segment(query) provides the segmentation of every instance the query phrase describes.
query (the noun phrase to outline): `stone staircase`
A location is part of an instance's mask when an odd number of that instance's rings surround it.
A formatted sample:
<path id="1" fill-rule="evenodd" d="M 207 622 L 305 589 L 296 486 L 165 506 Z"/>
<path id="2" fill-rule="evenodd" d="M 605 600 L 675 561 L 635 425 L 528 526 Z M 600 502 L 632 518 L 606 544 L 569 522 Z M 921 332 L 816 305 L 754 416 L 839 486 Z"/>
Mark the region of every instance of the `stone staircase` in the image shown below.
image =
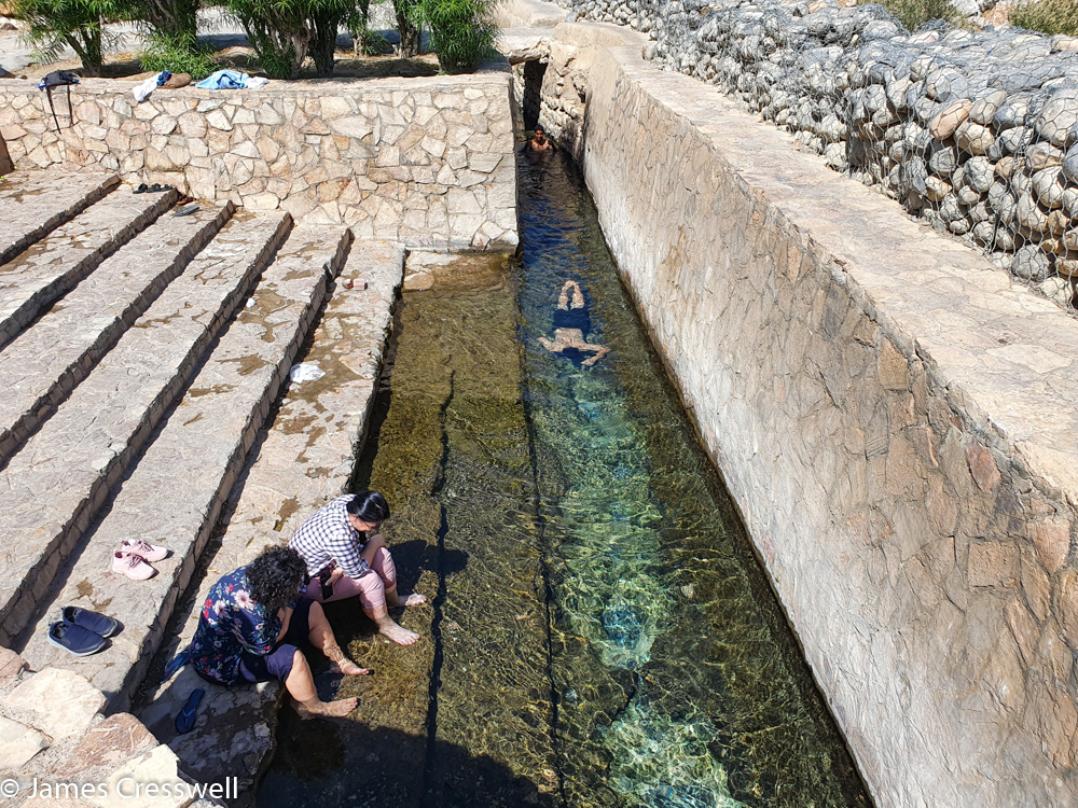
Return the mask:
<path id="1" fill-rule="evenodd" d="M 9 532 L 0 553 L 0 642 L 17 650 L 33 669 L 66 669 L 77 673 L 106 695 L 110 709 L 125 709 L 164 639 L 167 625 L 183 625 L 188 615 L 175 613 L 222 512 L 251 454 L 301 352 L 319 357 L 320 313 L 351 305 L 347 354 L 326 356 L 327 374 L 308 390 L 332 391 L 344 413 L 359 403 L 359 416 L 343 419 L 350 432 L 335 439 L 332 451 L 349 455 L 321 472 L 344 478 L 321 483 L 327 492 L 345 485 L 353 446 L 359 438 L 404 261 L 399 247 L 353 240 L 347 228 L 295 225 L 287 213 L 257 214 L 204 204 L 190 216 L 173 215 L 174 192 L 136 195 L 109 176 L 15 174 L 0 182 L 0 251 L 0 321 L 5 329 L 0 358 L 6 393 L 0 403 L 0 478 Z M 47 626 L 65 605 L 76 605 L 114 615 L 124 627 L 101 653 L 75 658 L 47 643 Z M 136 582 L 109 572 L 112 549 L 132 536 L 168 546 L 173 552 L 149 581 Z M 312 419 L 289 426 L 293 439 L 315 448 L 326 431 Z M 333 282 L 345 264 L 356 291 Z M 302 476 L 316 477 L 316 469 L 293 457 Z M 370 365 L 374 370 L 358 377 L 353 369 Z"/>

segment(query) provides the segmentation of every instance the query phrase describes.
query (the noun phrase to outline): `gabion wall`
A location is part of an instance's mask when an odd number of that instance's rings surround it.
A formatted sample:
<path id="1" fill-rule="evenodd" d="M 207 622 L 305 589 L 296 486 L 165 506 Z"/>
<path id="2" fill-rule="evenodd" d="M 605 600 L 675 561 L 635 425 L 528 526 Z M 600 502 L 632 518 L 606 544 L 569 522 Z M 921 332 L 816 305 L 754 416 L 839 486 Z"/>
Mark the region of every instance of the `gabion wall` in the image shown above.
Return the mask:
<path id="1" fill-rule="evenodd" d="M 810 2 L 770 0 L 560 0 L 584 18 L 632 26 L 652 36 L 646 55 L 670 68 L 716 84 L 826 158 L 828 165 L 880 190 L 938 227 L 977 245 L 1016 276 L 1034 282 L 1061 303 L 1072 303 L 1078 272 L 1078 38 L 1051 38 L 1015 29 L 974 32 L 946 28 L 941 24 L 910 34 L 880 6 L 843 6 L 833 0 Z"/>

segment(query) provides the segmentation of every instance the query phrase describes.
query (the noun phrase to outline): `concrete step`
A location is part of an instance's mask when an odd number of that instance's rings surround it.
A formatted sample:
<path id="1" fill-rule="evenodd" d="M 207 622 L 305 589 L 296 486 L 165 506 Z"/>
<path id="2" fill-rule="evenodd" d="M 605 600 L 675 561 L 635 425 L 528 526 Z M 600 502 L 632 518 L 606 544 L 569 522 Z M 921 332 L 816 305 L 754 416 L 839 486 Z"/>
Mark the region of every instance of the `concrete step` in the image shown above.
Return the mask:
<path id="1" fill-rule="evenodd" d="M 120 181 L 119 175 L 95 172 L 28 171 L 17 171 L 5 176 L 0 183 L 0 208 L 3 212 L 0 222 L 0 264 L 4 264 L 31 244 L 70 219 L 117 187 Z"/>
<path id="2" fill-rule="evenodd" d="M 342 227 L 303 227 L 295 229 L 271 266 L 266 269 L 252 297 L 254 304 L 242 310 L 223 336 L 186 393 L 118 493 L 75 562 L 56 577 L 65 583 L 43 614 L 22 654 L 37 669 L 47 665 L 74 669 L 109 696 L 112 709 L 125 709 L 128 696 L 145 674 L 180 593 L 184 590 L 252 445 L 325 298 L 330 276 L 322 269 L 327 264 L 335 276 L 343 263 L 352 235 Z M 125 625 L 106 651 L 86 658 L 73 658 L 46 642 L 47 626 L 64 605 L 107 611 Z M 135 582 L 109 572 L 112 551 L 123 539 L 137 537 L 169 546 L 173 556 L 154 565 L 160 573 L 149 581 Z"/>
<path id="3" fill-rule="evenodd" d="M 119 338 L 222 227 L 234 211 L 231 202 L 225 206 L 205 208 L 189 216 L 165 215 L 101 264 L 96 271 L 0 352 L 0 378 L 5 381 L 6 394 L 0 401 L 0 465 L 7 461 L 116 343 Z"/>
<path id="4" fill-rule="evenodd" d="M 132 326 L 103 360 L 0 472 L 0 490 L 4 491 L 7 540 L 0 549 L 0 567 L 6 573 L 0 581 L 0 644 L 9 646 L 36 615 L 37 606 L 50 589 L 54 577 L 138 452 L 194 373 L 215 337 L 244 300 L 288 231 L 291 220 L 287 213 L 256 217 L 240 214 L 234 218 Z"/>
<path id="5" fill-rule="evenodd" d="M 107 196 L 0 267 L 0 346 L 6 345 L 50 305 L 82 280 L 106 258 L 150 224 L 176 201 L 176 193 L 173 189 L 162 193 L 134 195 L 125 188 Z"/>
<path id="6" fill-rule="evenodd" d="M 305 517 L 348 486 L 357 448 L 364 438 L 391 319 L 393 304 L 403 276 L 403 250 L 387 242 L 359 241 L 354 244 L 340 277 L 355 281 L 352 290 L 338 282 L 302 361 L 316 363 L 327 374 L 316 382 L 289 386 L 273 421 L 260 433 L 257 454 L 248 465 L 226 523 L 218 527 L 220 541 L 209 558 L 205 559 L 165 632 L 168 641 L 159 655 L 169 656 L 191 640 L 207 590 L 223 574 L 250 561 L 268 543 L 286 542 Z M 238 776 L 241 792 L 250 788 L 274 744 L 276 686 L 228 689 L 206 683 L 188 666 L 156 689 L 153 700 L 139 714 L 160 741 L 170 744 L 191 776 L 210 782 L 221 776 Z M 172 717 L 195 686 L 207 689 L 199 723 L 192 734 L 176 737 Z"/>

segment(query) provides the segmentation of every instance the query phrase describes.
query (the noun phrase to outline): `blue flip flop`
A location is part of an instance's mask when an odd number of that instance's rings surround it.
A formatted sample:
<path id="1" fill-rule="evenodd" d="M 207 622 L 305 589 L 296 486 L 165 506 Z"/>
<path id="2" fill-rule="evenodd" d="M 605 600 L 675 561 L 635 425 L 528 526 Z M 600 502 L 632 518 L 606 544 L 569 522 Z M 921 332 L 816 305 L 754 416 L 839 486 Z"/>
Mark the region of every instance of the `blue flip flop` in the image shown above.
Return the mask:
<path id="1" fill-rule="evenodd" d="M 48 632 L 48 641 L 52 644 L 63 649 L 76 656 L 87 656 L 98 652 L 107 644 L 104 638 L 90 630 L 63 620 L 50 624 Z"/>
<path id="2" fill-rule="evenodd" d="M 104 638 L 113 637 L 120 629 L 120 623 L 115 619 L 99 613 L 73 606 L 65 606 L 61 612 L 62 620 L 69 623 L 90 631 Z"/>
<path id="3" fill-rule="evenodd" d="M 196 688 L 189 696 L 184 706 L 175 718 L 175 729 L 178 734 L 186 734 L 193 730 L 197 719 L 197 714 L 198 708 L 205 694 L 204 688 Z"/>

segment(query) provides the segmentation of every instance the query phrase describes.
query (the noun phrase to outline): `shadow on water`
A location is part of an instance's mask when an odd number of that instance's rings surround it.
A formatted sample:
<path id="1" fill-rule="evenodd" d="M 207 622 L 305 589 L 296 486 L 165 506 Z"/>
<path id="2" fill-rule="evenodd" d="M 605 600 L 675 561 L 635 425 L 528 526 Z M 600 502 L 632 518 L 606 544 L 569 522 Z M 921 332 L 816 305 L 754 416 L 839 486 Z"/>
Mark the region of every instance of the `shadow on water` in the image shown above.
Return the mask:
<path id="1" fill-rule="evenodd" d="M 409 786 L 422 780 L 421 771 L 425 757 L 433 753 L 442 764 L 456 773 L 451 789 L 441 791 L 438 803 L 422 796 L 426 804 L 487 806 L 509 808 L 556 805 L 551 796 L 540 792 L 532 781 L 515 773 L 502 763 L 488 755 L 476 755 L 462 746 L 435 740 L 432 750 L 427 737 L 381 728 L 373 729 L 357 720 L 300 721 L 291 710 L 284 709 L 278 731 L 279 745 L 272 769 L 261 783 L 259 801 L 279 805 L 319 804 L 326 806 L 397 806 L 404 796 L 415 790 Z M 341 775 L 354 767 L 364 770 L 363 787 L 356 790 L 354 779 Z"/>

